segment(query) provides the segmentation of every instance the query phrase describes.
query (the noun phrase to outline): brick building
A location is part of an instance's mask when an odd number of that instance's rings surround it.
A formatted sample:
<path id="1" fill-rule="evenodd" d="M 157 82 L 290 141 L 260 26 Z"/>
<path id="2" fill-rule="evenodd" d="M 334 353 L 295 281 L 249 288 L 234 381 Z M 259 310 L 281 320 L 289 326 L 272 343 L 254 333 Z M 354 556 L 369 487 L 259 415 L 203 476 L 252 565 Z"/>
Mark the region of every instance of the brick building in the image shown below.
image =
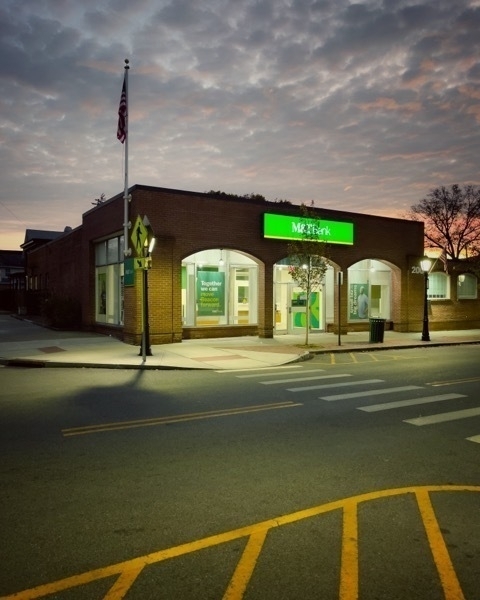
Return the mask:
<path id="1" fill-rule="evenodd" d="M 237 198 L 138 185 L 130 188 L 128 244 L 133 254 L 124 261 L 124 198 L 120 194 L 96 206 L 83 215 L 81 226 L 27 252 L 27 280 L 31 289 L 41 293 L 54 306 L 76 303 L 83 328 L 111 334 L 129 343 L 139 344 L 142 332 L 144 243 L 153 232 L 156 242 L 148 271 L 148 306 L 150 339 L 153 344 L 176 342 L 189 338 L 255 335 L 265 337 L 304 330 L 306 305 L 302 292 L 291 279 L 288 269 L 288 238 L 299 229 L 300 212 L 298 206 L 254 198 Z M 329 266 L 322 286 L 311 296 L 310 317 L 312 331 L 339 331 L 367 330 L 372 317 L 385 318 L 387 326 L 399 331 L 421 331 L 423 315 L 424 277 L 419 265 L 423 254 L 423 224 L 411 221 L 313 208 L 327 246 Z M 479 327 L 476 277 L 467 273 L 445 274 L 442 266 L 431 274 L 430 324 L 432 329 L 445 329 Z"/>

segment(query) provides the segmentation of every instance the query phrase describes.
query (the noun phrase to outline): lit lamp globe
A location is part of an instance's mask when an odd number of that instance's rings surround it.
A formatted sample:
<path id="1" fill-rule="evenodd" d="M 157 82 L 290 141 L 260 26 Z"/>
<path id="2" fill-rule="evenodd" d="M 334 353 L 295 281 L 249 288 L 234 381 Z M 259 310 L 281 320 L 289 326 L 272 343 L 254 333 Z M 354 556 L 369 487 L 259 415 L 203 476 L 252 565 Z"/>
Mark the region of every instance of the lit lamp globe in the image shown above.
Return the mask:
<path id="1" fill-rule="evenodd" d="M 424 257 L 420 262 L 421 268 L 423 272 L 424 273 L 428 273 L 431 267 L 432 262 L 428 257 Z"/>

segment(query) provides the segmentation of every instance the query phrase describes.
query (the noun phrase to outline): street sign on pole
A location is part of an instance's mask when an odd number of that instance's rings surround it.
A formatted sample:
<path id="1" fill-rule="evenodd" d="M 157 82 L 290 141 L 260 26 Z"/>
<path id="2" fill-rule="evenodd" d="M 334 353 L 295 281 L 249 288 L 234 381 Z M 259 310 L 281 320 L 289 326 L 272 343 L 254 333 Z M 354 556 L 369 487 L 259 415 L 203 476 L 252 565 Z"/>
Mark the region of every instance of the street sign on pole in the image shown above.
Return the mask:
<path id="1" fill-rule="evenodd" d="M 130 239 L 131 239 L 133 251 L 134 255 L 138 257 L 144 257 L 144 251 L 145 243 L 148 237 L 148 233 L 147 229 L 142 220 L 140 216 L 137 216 Z"/>
<path id="2" fill-rule="evenodd" d="M 134 266 L 135 270 L 142 269 L 146 268 L 147 258 L 142 257 L 140 258 L 135 258 L 134 261 Z"/>

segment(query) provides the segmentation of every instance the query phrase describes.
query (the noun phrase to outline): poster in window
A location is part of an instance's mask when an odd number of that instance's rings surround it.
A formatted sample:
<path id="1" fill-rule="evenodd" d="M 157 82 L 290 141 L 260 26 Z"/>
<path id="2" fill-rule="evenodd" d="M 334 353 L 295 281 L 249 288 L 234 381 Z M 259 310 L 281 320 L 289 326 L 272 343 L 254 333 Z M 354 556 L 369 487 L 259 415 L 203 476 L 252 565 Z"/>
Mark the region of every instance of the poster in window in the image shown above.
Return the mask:
<path id="1" fill-rule="evenodd" d="M 106 314 L 106 273 L 98 273 L 98 312 L 101 316 Z"/>
<path id="2" fill-rule="evenodd" d="M 225 316 L 225 273 L 213 271 L 203 271 L 201 270 L 197 272 L 197 312 L 198 316 Z"/>
<path id="3" fill-rule="evenodd" d="M 320 327 L 320 292 L 310 292 L 309 311 L 309 328 L 318 330 Z M 293 326 L 299 328 L 306 327 L 306 312 L 293 312 Z M 300 306 L 306 306 L 306 294 L 305 296 L 304 304 Z M 299 306 L 299 304 L 294 305 L 292 301 L 292 306 Z"/>
<path id="4" fill-rule="evenodd" d="M 349 320 L 357 320 L 368 319 L 369 311 L 368 284 L 354 283 L 350 285 L 350 295 L 349 299 L 350 309 L 350 313 Z"/>

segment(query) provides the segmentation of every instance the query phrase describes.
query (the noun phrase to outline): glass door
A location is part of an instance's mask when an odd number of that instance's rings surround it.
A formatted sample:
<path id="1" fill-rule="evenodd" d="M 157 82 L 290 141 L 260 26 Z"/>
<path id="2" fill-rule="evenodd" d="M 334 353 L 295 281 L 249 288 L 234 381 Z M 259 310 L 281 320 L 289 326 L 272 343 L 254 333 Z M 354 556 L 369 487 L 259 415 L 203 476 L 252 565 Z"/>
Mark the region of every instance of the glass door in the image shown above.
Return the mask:
<path id="1" fill-rule="evenodd" d="M 300 333 L 305 331 L 306 319 L 306 293 L 293 282 L 288 272 L 285 268 L 277 267 L 275 272 L 274 295 L 274 321 L 275 333 L 279 334 L 286 333 L 295 334 Z M 309 323 L 311 331 L 324 331 L 325 323 L 324 286 L 323 284 L 320 289 L 311 293 Z"/>
<path id="2" fill-rule="evenodd" d="M 305 292 L 295 284 L 289 284 L 290 290 L 289 324 L 288 333 L 299 333 L 305 330 L 306 322 L 306 316 L 307 296 Z"/>
<path id="3" fill-rule="evenodd" d="M 299 333 L 305 331 L 306 323 L 307 300 L 306 293 L 293 283 L 290 286 L 290 296 L 291 300 L 290 305 L 289 333 Z M 324 331 L 324 317 L 323 313 L 324 309 L 322 300 L 323 296 L 323 288 L 319 290 L 311 292 L 309 304 L 309 327 L 312 332 Z"/>
<path id="4" fill-rule="evenodd" d="M 288 283 L 280 282 L 282 283 L 275 283 L 275 292 L 274 323 L 275 331 L 276 333 L 285 334 L 288 330 L 290 299 L 290 291 Z"/>

